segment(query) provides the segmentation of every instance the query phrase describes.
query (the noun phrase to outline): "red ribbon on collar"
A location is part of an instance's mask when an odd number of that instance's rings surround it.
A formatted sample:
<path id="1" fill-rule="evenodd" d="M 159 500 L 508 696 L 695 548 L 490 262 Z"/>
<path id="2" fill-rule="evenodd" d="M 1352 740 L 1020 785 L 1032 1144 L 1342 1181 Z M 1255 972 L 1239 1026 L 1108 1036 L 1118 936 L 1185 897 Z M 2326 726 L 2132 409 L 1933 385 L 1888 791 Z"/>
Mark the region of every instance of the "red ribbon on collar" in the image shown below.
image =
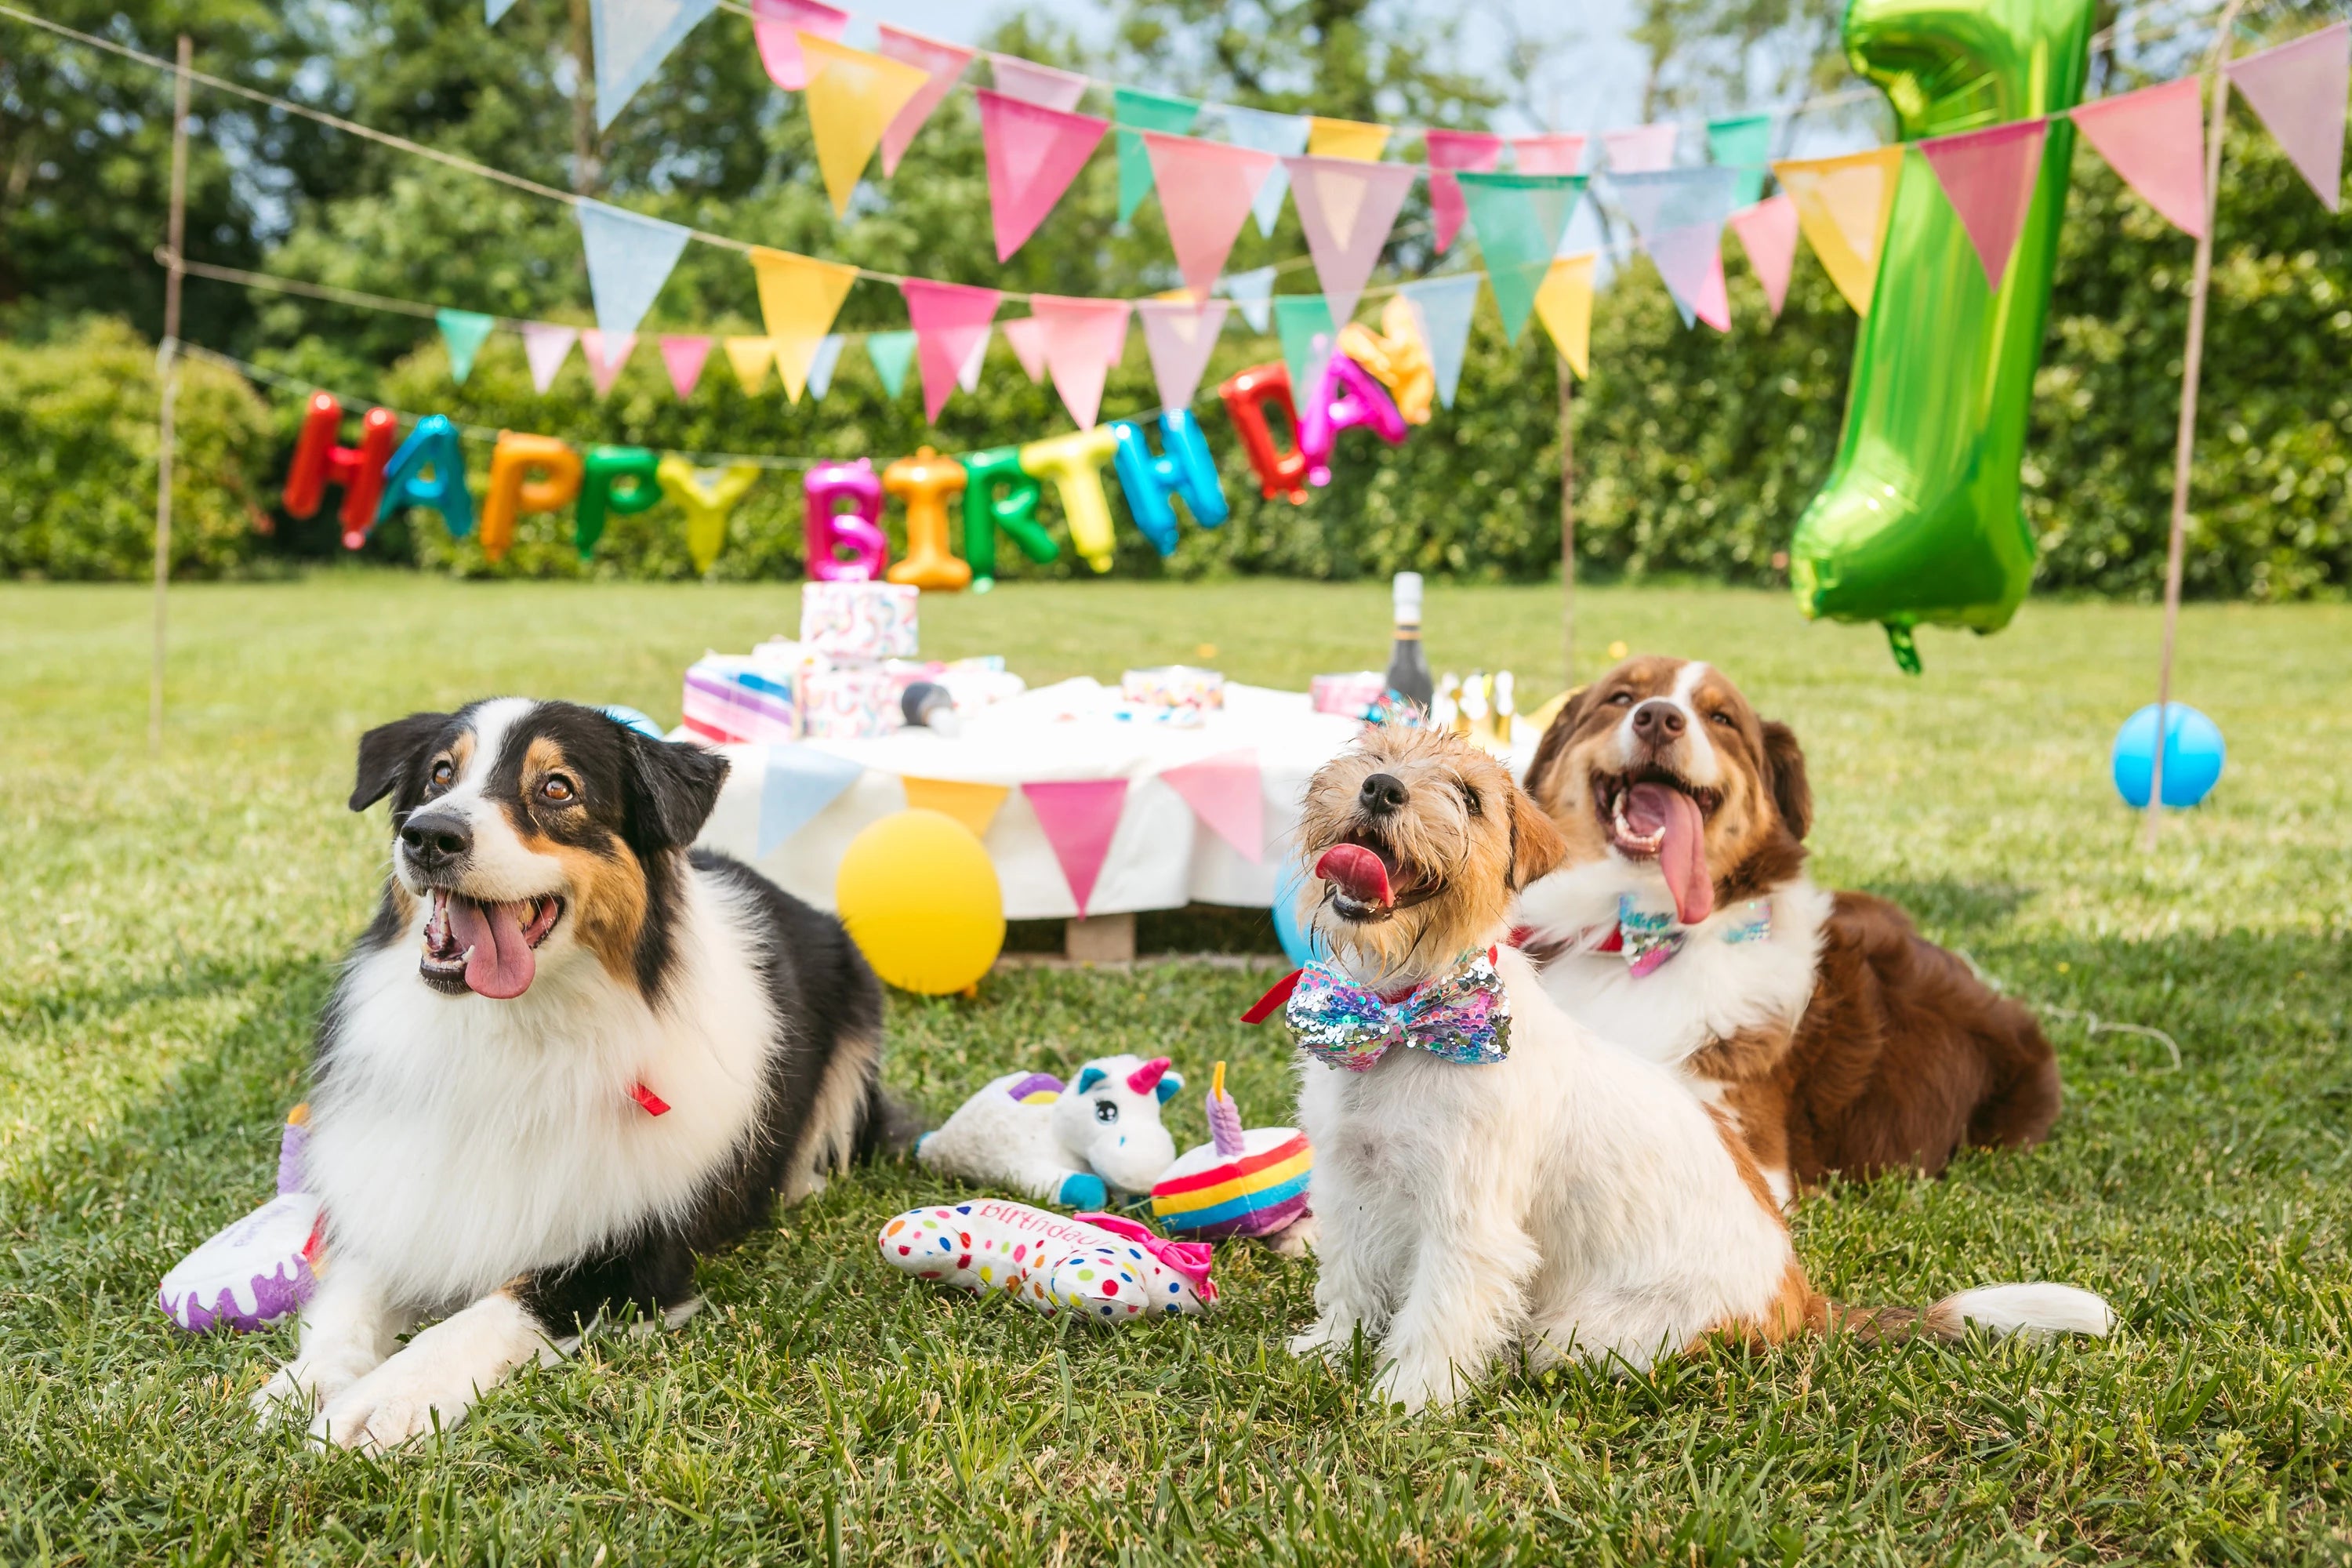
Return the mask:
<path id="1" fill-rule="evenodd" d="M 630 1098 L 637 1103 L 651 1116 L 658 1117 L 668 1112 L 671 1107 L 641 1081 L 633 1085 L 629 1092 Z"/>

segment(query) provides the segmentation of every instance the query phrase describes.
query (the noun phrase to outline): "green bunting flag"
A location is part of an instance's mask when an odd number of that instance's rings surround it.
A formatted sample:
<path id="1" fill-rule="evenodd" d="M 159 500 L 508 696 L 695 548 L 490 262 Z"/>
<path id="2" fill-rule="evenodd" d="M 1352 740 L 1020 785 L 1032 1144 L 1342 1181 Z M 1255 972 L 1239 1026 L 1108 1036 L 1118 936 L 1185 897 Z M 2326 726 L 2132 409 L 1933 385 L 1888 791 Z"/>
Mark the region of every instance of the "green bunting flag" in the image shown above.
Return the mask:
<path id="1" fill-rule="evenodd" d="M 1588 176 L 1464 172 L 1455 176 L 1464 194 L 1471 227 L 1476 236 L 1507 334 L 1514 345 L 1522 332 L 1570 219 L 1588 183 Z"/>
<path id="2" fill-rule="evenodd" d="M 1713 163 L 1739 170 L 1733 204 L 1737 208 L 1750 205 L 1761 198 L 1772 138 L 1772 117 L 1767 113 L 1713 120 L 1707 125 L 1709 156 Z"/>
<path id="3" fill-rule="evenodd" d="M 1315 384 L 1336 344 L 1337 330 L 1327 299 L 1322 294 L 1276 296 L 1272 300 L 1286 366 L 1291 378 L 1295 405 L 1303 407 L 1314 390 Z"/>
<path id="4" fill-rule="evenodd" d="M 446 342 L 453 381 L 462 385 L 467 378 L 479 350 L 496 324 L 494 317 L 477 312 L 440 308 L 435 311 L 436 320 Z"/>
<path id="5" fill-rule="evenodd" d="M 868 357 L 887 392 L 895 398 L 901 393 L 917 345 L 917 334 L 911 331 L 868 333 L 866 342 Z"/>
<path id="6" fill-rule="evenodd" d="M 1125 224 L 1153 188 L 1152 168 L 1141 132 L 1183 133 L 1191 131 L 1201 107 L 1196 100 L 1118 86 L 1114 92 L 1114 118 L 1118 128 L 1116 142 L 1118 174 L 1118 221 Z"/>

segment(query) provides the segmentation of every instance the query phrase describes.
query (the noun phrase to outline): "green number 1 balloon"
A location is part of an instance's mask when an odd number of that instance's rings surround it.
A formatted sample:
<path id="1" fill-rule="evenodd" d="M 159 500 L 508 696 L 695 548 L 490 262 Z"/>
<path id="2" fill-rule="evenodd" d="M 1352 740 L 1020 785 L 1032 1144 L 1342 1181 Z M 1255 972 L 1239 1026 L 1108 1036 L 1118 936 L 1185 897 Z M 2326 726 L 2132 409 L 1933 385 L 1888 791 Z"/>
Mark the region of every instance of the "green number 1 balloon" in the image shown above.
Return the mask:
<path id="1" fill-rule="evenodd" d="M 1908 153 L 1880 252 L 1875 287 L 1858 336 L 1847 416 L 1830 478 L 1800 520 L 1790 551 L 1792 584 L 1806 616 L 1883 623 L 1898 665 L 1916 674 L 1916 625 L 1938 622 L 1990 633 L 2007 625 L 2031 584 L 2036 544 L 2021 510 L 2021 466 L 2031 397 L 2043 335 L 2074 135 L 2070 121 L 2051 122 L 2032 203 L 2000 287 L 1992 289 L 1960 219 L 1920 156 Z M 2032 118 L 2075 106 L 2085 79 L 2095 0 L 1853 0 L 1844 21 L 1843 39 L 1853 68 L 1886 92 L 1905 142 Z"/>

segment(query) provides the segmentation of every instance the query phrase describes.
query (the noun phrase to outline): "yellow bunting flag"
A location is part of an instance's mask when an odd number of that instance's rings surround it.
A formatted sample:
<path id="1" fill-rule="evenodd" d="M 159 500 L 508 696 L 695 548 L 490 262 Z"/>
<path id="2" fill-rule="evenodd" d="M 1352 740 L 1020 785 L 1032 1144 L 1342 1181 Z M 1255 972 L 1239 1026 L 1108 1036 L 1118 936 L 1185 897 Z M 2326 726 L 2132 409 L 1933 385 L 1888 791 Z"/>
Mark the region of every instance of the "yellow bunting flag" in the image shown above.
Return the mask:
<path id="1" fill-rule="evenodd" d="M 1775 162 L 1771 169 L 1796 206 L 1801 230 L 1835 286 L 1858 313 L 1866 316 L 1871 307 L 1885 231 L 1901 176 L 1905 147 L 1895 144 L 1833 158 Z"/>
<path id="2" fill-rule="evenodd" d="M 1391 132 L 1389 126 L 1319 117 L 1310 117 L 1310 130 L 1307 151 L 1310 155 L 1364 161 L 1379 161 Z"/>
<path id="3" fill-rule="evenodd" d="M 765 248 L 754 248 L 749 257 L 754 268 L 761 308 L 776 366 L 794 404 L 803 393 L 813 359 L 859 273 L 855 267 Z"/>
<path id="4" fill-rule="evenodd" d="M 971 830 L 975 837 L 983 838 L 1009 791 L 1006 786 L 906 776 L 902 779 L 909 809 L 929 809 L 946 815 Z"/>
<path id="5" fill-rule="evenodd" d="M 724 340 L 725 353 L 746 396 L 758 396 L 764 389 L 767 374 L 774 356 L 773 344 L 766 337 L 730 337 Z"/>
<path id="6" fill-rule="evenodd" d="M 929 71 L 881 55 L 848 47 L 808 32 L 794 33 L 809 72 L 806 102 L 820 167 L 837 217 L 843 215 L 888 124 L 929 80 Z"/>
<path id="7" fill-rule="evenodd" d="M 1589 347 L 1593 293 L 1594 252 L 1553 260 L 1534 299 L 1534 309 L 1561 355 L 1580 379 L 1589 379 Z"/>

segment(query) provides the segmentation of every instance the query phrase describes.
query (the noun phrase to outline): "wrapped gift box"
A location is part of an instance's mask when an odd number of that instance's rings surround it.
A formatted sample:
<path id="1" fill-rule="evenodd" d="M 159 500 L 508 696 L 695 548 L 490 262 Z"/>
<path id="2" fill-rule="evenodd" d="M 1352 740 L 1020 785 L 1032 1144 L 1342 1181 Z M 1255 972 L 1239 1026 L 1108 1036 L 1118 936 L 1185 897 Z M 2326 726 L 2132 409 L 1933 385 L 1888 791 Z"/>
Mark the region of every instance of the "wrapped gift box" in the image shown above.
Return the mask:
<path id="1" fill-rule="evenodd" d="M 717 743 L 788 743 L 800 739 L 802 700 L 798 689 L 798 673 L 793 667 L 746 658 L 709 655 L 690 668 L 685 677 L 683 716 L 685 727 L 698 737 Z"/>
<path id="2" fill-rule="evenodd" d="M 856 583 L 809 581 L 803 585 L 800 643 L 830 658 L 890 659 L 914 658 L 918 652 L 918 606 L 920 591 L 914 586 L 878 582 Z"/>
<path id="3" fill-rule="evenodd" d="M 813 740 L 867 739 L 894 733 L 903 723 L 899 700 L 907 681 L 878 664 L 825 662 L 804 665 L 799 675 L 800 712 L 804 736 Z"/>
<path id="4" fill-rule="evenodd" d="M 1179 665 L 1127 670 L 1122 678 L 1121 695 L 1123 701 L 1139 706 L 1156 706 L 1175 709 L 1218 710 L 1223 707 L 1224 677 L 1218 671 Z"/>
<path id="5" fill-rule="evenodd" d="M 1311 706 L 1316 712 L 1361 719 L 1383 699 L 1388 686 L 1383 672 L 1366 670 L 1362 671 L 1315 675 L 1310 681 Z"/>

